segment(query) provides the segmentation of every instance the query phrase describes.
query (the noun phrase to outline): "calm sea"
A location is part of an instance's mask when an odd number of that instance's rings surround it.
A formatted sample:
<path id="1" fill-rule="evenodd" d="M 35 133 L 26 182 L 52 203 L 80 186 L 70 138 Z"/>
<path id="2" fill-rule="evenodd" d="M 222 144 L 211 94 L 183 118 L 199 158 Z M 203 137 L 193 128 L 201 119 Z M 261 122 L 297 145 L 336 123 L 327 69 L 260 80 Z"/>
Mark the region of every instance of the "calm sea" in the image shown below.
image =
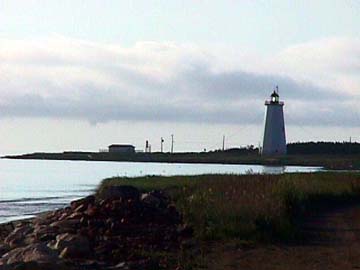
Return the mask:
<path id="1" fill-rule="evenodd" d="M 14 160 L 0 159 L 0 223 L 18 219 L 30 217 L 37 213 L 55 209 L 67 205 L 70 201 L 92 193 L 102 179 L 114 176 L 126 176 L 130 177 L 148 175 L 190 175 L 214 173 L 229 174 L 264 173 L 305 172 L 311 172 L 320 170 L 321 168 L 288 166 L 284 167 L 274 167 L 254 165 L 234 165 L 212 164 L 184 164 L 121 162 L 102 162 L 68 161 L 30 160 Z"/>

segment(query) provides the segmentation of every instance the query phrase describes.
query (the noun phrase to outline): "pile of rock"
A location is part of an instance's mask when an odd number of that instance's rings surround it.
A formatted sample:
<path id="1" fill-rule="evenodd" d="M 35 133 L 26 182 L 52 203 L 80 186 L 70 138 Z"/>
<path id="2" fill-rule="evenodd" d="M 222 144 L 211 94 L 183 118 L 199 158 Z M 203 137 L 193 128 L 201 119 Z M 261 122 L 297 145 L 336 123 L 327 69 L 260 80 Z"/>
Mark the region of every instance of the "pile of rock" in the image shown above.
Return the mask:
<path id="1" fill-rule="evenodd" d="M 20 222 L 2 239 L 0 247 L 0 269 L 121 269 L 156 269 L 167 268 L 167 258 L 153 255 L 177 251 L 182 240 L 191 235 L 191 230 L 181 225 L 181 217 L 167 196 L 161 191 L 142 193 L 136 188 L 129 186 L 114 186 L 104 189 L 98 196 L 91 196 L 72 202 L 69 207 L 41 215 L 29 221 Z"/>

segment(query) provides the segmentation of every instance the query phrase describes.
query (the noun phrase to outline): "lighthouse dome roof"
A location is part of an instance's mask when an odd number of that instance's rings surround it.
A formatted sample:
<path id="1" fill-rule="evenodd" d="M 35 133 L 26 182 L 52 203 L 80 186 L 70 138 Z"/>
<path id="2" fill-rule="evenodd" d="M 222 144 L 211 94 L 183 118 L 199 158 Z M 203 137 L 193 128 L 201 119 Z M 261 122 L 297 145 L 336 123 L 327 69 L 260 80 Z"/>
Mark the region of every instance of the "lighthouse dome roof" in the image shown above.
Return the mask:
<path id="1" fill-rule="evenodd" d="M 272 94 L 271 93 L 271 97 L 279 97 L 279 94 L 274 90 Z"/>

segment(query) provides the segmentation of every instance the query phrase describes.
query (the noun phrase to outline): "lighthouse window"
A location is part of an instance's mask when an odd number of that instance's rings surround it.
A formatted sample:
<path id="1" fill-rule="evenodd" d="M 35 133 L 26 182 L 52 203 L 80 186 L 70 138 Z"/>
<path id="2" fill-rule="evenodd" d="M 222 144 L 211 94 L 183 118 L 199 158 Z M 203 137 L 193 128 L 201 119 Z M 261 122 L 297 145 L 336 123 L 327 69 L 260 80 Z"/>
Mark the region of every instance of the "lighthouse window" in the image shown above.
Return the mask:
<path id="1" fill-rule="evenodd" d="M 271 102 L 274 103 L 278 103 L 279 101 L 279 97 L 275 95 L 271 96 Z"/>

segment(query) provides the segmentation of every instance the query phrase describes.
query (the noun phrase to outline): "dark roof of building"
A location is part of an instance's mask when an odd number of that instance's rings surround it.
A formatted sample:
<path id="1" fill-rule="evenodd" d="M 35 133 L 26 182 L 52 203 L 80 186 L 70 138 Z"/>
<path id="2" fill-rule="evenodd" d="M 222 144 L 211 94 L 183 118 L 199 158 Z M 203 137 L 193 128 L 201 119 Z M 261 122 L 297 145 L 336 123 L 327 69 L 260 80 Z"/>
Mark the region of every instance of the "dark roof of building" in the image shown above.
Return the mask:
<path id="1" fill-rule="evenodd" d="M 135 146 L 128 144 L 114 144 L 107 146 L 110 147 L 116 147 L 121 148 L 119 147 L 127 148 L 132 147 L 130 148 L 135 148 Z"/>

